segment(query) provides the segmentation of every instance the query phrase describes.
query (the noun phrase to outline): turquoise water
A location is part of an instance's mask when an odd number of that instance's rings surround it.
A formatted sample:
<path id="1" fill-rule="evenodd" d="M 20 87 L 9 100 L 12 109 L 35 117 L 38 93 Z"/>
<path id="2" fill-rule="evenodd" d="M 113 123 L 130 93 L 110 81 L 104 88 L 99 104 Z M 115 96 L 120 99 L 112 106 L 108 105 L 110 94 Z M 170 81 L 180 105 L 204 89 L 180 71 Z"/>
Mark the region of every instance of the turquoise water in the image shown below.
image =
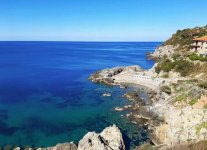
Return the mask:
<path id="1" fill-rule="evenodd" d="M 9 144 L 24 146 L 50 146 L 60 142 L 73 141 L 77 142 L 89 131 L 94 131 L 99 132 L 111 124 L 116 124 L 122 131 L 124 135 L 125 143 L 128 149 L 139 144 L 147 139 L 147 133 L 136 125 L 134 125 L 127 120 L 121 117 L 121 113 L 113 111 L 115 106 L 122 106 L 130 102 L 120 96 L 127 91 L 116 87 L 110 87 L 105 85 L 95 84 L 87 79 L 90 74 L 97 70 L 105 68 L 123 65 L 124 66 L 137 64 L 146 69 L 152 66 L 154 62 L 146 60 L 145 55 L 146 51 L 153 51 L 161 43 L 157 42 L 136 43 L 116 42 L 118 43 L 96 42 L 0 42 L 0 99 L 0 147 Z M 103 92 L 108 92 L 112 93 L 112 97 L 102 97 Z"/>

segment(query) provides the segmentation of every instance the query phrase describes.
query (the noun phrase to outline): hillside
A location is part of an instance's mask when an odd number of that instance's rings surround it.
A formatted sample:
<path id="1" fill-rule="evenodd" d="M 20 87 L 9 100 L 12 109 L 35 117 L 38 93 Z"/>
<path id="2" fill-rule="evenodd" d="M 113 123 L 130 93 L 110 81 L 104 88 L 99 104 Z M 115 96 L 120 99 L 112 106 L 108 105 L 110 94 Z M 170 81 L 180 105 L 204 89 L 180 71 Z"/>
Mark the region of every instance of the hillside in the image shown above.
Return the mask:
<path id="1" fill-rule="evenodd" d="M 177 32 L 176 33 L 172 35 L 172 37 L 165 42 L 164 45 L 171 45 L 175 46 L 179 45 L 177 49 L 175 50 L 182 51 L 190 50 L 191 49 L 191 45 L 193 41 L 193 39 L 207 35 L 207 25 L 203 27 L 188 28 L 188 29 L 181 30 L 177 30 Z"/>

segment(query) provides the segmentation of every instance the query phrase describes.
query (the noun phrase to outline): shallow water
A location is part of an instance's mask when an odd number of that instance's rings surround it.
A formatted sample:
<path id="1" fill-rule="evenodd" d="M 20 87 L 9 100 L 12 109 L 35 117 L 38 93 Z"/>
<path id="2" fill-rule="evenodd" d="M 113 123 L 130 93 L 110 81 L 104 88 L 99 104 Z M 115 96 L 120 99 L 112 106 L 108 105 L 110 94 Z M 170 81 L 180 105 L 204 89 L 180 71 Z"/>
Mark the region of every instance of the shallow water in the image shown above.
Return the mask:
<path id="1" fill-rule="evenodd" d="M 96 42 L 0 42 L 0 127 L 0 147 L 9 144 L 27 146 L 50 146 L 60 142 L 73 141 L 77 142 L 81 139 L 83 135 L 89 131 L 95 131 L 99 132 L 107 126 L 113 124 L 117 124 L 122 130 L 126 142 L 127 148 L 132 147 L 139 144 L 147 139 L 147 133 L 140 128 L 125 119 L 120 117 L 121 112 L 114 112 L 114 106 L 122 106 L 130 102 L 120 96 L 126 91 L 117 87 L 110 87 L 103 85 L 91 83 L 87 78 L 90 74 L 97 70 L 117 66 L 124 66 L 137 64 L 146 69 L 153 65 L 153 61 L 147 61 L 145 55 L 146 51 L 153 51 L 160 43 L 156 42 L 136 43 L 132 43 L 116 42 L 118 43 Z M 108 92 L 112 93 L 112 97 L 102 97 L 103 92 Z"/>

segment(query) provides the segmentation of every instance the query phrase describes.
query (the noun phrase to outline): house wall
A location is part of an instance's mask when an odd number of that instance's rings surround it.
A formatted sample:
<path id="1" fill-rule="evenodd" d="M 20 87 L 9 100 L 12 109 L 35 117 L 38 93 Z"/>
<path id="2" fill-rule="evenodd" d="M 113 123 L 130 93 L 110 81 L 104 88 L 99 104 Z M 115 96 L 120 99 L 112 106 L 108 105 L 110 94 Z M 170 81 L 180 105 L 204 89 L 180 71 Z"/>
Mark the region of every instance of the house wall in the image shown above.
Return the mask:
<path id="1" fill-rule="evenodd" d="M 205 52 L 207 52 L 207 41 L 203 42 L 205 41 L 197 41 L 199 42 L 194 42 L 194 45 L 200 46 L 201 47 L 197 47 L 197 51 L 200 53 Z M 192 49 L 195 50 L 196 50 L 196 48 Z"/>

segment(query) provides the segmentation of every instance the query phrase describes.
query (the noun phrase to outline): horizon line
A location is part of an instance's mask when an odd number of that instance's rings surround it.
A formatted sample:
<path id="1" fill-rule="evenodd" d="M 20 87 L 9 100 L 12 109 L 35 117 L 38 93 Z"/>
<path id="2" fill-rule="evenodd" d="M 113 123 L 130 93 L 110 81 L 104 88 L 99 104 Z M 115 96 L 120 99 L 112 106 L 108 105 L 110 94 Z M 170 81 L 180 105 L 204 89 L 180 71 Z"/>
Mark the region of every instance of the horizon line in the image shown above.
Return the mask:
<path id="1" fill-rule="evenodd" d="M 74 40 L 75 41 L 71 40 L 66 41 L 68 40 L 0 40 L 0 42 L 165 42 L 163 41 L 150 41 L 152 40 L 148 41 L 98 41 L 100 40 L 96 41 L 89 41 L 91 40 L 87 41 L 83 41 L 79 40 L 81 41 L 76 40 L 78 41 Z"/>

